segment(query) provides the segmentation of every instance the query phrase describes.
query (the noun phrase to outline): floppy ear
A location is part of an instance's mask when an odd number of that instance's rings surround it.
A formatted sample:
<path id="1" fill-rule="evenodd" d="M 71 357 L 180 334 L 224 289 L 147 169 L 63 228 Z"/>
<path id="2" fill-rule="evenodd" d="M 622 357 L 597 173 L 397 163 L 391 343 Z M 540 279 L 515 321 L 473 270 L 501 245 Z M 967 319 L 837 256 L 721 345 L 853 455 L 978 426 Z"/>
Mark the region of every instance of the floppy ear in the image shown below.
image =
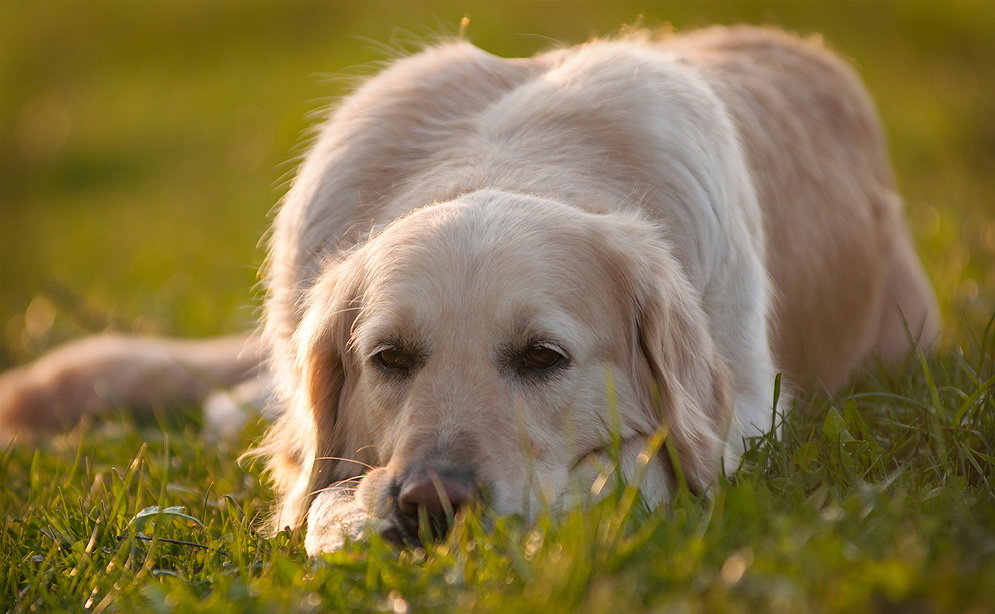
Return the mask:
<path id="1" fill-rule="evenodd" d="M 292 338 L 293 356 L 292 365 L 284 365 L 284 396 L 289 409 L 274 423 L 257 453 L 269 457 L 268 468 L 282 497 L 276 512 L 275 528 L 296 527 L 302 523 L 316 493 L 334 482 L 357 474 L 359 465 L 334 460 L 349 455 L 349 419 L 341 410 L 348 396 L 347 377 L 351 369 L 347 354 L 351 330 L 360 306 L 360 276 L 354 263 L 348 258 L 330 265 L 309 293 L 303 317 Z"/>
<path id="2" fill-rule="evenodd" d="M 716 352 L 707 325 L 707 317 L 701 307 L 699 298 L 684 279 L 676 280 L 657 280 L 643 300 L 637 316 L 638 344 L 648 366 L 651 378 L 649 385 L 649 407 L 668 430 L 670 441 L 676 450 L 686 482 L 692 491 L 703 492 L 718 474 L 723 449 L 731 418 L 731 407 L 726 368 Z"/>
<path id="3" fill-rule="evenodd" d="M 701 298 L 656 228 L 646 220 L 616 219 L 616 229 L 625 237 L 614 244 L 622 259 L 620 275 L 630 300 L 636 332 L 633 341 L 634 371 L 641 387 L 643 409 L 650 413 L 651 420 L 667 429 L 669 444 L 673 446 L 688 487 L 695 492 L 705 491 L 717 475 L 732 415 L 731 398 L 727 371 L 710 334 L 708 316 L 703 308 Z"/>

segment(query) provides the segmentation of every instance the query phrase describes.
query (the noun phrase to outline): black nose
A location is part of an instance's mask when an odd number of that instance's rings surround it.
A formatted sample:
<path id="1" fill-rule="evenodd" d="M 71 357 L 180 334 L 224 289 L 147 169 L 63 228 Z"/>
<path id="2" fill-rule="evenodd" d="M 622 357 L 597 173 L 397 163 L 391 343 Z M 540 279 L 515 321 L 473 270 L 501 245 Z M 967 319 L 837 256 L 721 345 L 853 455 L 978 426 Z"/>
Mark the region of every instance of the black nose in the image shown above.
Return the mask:
<path id="1" fill-rule="evenodd" d="M 471 502 L 476 496 L 477 489 L 472 478 L 463 472 L 440 472 L 429 470 L 418 472 L 409 476 L 398 485 L 396 500 L 395 517 L 403 541 L 413 545 L 420 545 L 419 523 L 423 516 L 427 523 L 428 535 L 434 538 L 441 538 L 448 532 L 451 521 L 456 513 Z"/>

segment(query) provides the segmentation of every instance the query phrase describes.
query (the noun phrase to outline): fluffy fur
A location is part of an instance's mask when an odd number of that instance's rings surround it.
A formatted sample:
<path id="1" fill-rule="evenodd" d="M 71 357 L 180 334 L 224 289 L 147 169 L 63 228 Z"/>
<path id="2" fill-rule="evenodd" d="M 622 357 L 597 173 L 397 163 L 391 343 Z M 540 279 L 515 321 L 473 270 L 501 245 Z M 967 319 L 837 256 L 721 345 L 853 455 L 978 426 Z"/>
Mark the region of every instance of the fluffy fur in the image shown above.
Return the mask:
<path id="1" fill-rule="evenodd" d="M 607 448 L 617 434 L 624 474 L 639 479 L 649 501 L 664 500 L 677 479 L 703 492 L 721 469 L 734 470 L 745 440 L 770 428 L 774 375 L 782 371 L 794 387 L 833 390 L 873 355 L 891 361 L 937 333 L 935 301 L 908 236 L 874 108 L 853 72 L 818 43 L 755 28 L 714 28 L 662 39 L 643 33 L 553 51 L 527 59 L 501 59 L 462 41 L 442 44 L 396 62 L 343 101 L 314 142 L 277 217 L 271 241 L 263 339 L 271 368 L 247 385 L 258 400 L 273 395 L 280 414 L 262 445 L 278 494 L 275 527 L 308 525 L 308 552 L 328 551 L 371 527 L 404 541 L 415 541 L 409 508 L 446 508 L 482 497 L 498 514 L 525 513 L 571 505 L 609 460 Z M 0 425 L 28 434 L 37 427 L 18 400 L 30 378 L 24 375 L 0 383 Z M 102 368 L 80 360 L 65 368 L 96 382 Z"/>

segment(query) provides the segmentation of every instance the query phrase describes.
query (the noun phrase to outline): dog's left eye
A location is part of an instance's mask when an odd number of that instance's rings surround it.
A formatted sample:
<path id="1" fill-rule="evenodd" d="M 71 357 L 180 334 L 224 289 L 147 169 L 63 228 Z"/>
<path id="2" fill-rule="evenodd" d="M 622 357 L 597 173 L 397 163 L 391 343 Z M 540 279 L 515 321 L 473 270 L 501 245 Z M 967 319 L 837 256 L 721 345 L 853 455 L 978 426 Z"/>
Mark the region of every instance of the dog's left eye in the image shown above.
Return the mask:
<path id="1" fill-rule="evenodd" d="M 544 344 L 534 344 L 525 350 L 521 356 L 520 363 L 520 368 L 527 373 L 540 373 L 547 372 L 555 368 L 562 366 L 567 362 L 567 358 L 560 352 Z"/>
<path id="2" fill-rule="evenodd" d="M 373 362 L 382 370 L 388 373 L 395 374 L 407 374 L 415 368 L 416 364 L 416 360 L 414 356 L 401 350 L 394 348 L 389 348 L 376 353 L 373 357 Z"/>

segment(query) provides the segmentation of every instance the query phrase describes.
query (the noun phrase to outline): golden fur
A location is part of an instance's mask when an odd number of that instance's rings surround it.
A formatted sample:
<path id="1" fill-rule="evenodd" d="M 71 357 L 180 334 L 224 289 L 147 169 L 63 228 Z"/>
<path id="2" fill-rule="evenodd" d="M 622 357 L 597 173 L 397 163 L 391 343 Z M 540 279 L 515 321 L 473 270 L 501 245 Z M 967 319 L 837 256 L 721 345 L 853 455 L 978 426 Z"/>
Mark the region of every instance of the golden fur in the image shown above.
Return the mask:
<path id="1" fill-rule="evenodd" d="M 606 448 L 617 433 L 624 474 L 639 478 L 648 501 L 662 501 L 678 479 L 703 492 L 721 469 L 734 470 L 745 440 L 770 428 L 774 375 L 782 371 L 794 388 L 834 390 L 874 354 L 892 362 L 937 332 L 936 304 L 905 226 L 876 113 L 854 73 L 821 45 L 769 29 L 713 28 L 658 40 L 646 32 L 559 49 L 527 59 L 501 59 L 462 41 L 442 44 L 396 62 L 343 101 L 313 144 L 276 219 L 270 247 L 263 338 L 271 372 L 247 383 L 252 397 L 280 408 L 262 448 L 279 493 L 276 527 L 308 525 L 308 552 L 330 551 L 370 527 L 411 541 L 404 514 L 405 497 L 430 508 L 471 490 L 502 515 L 572 505 L 610 458 Z M 0 426 L 28 434 L 36 427 L 16 401 L 28 385 L 20 375 L 0 382 Z M 232 402 L 218 397 L 208 402 L 223 422 Z M 664 437 L 678 467 L 666 451 L 646 456 Z M 78 363 L 75 374 L 100 379 Z M 430 477 L 439 495 L 426 495 Z"/>

